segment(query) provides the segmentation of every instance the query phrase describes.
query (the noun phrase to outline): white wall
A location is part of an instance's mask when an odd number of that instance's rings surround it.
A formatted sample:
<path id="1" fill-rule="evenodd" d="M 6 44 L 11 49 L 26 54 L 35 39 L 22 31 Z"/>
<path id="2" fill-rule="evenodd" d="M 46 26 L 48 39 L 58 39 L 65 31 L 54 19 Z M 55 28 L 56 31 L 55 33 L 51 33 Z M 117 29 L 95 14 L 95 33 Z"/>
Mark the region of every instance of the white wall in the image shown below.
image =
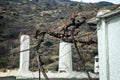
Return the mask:
<path id="1" fill-rule="evenodd" d="M 109 38 L 108 40 L 108 44 L 109 48 L 108 46 L 109 56 L 109 71 L 110 73 L 109 74 L 110 80 L 120 80 L 120 17 L 117 16 L 117 17 L 112 20 L 111 19 L 108 23 L 108 35 L 109 33 L 108 38 Z"/>
<path id="2" fill-rule="evenodd" d="M 98 45 L 99 61 L 99 68 L 100 80 L 120 80 L 120 16 L 116 16 L 116 17 L 109 18 L 105 20 L 106 19 L 101 19 L 98 24 Z"/>
<path id="3" fill-rule="evenodd" d="M 99 72 L 100 80 L 108 80 L 107 77 L 107 63 L 106 50 L 106 44 L 105 46 L 106 42 L 106 34 L 105 36 L 106 32 L 105 34 L 106 30 L 105 32 L 106 28 L 105 29 L 106 25 L 105 20 L 101 20 L 98 24 L 98 28 L 97 26 L 98 30 L 97 32 L 98 38 L 98 52 L 99 56 L 98 54 L 99 58 Z"/>

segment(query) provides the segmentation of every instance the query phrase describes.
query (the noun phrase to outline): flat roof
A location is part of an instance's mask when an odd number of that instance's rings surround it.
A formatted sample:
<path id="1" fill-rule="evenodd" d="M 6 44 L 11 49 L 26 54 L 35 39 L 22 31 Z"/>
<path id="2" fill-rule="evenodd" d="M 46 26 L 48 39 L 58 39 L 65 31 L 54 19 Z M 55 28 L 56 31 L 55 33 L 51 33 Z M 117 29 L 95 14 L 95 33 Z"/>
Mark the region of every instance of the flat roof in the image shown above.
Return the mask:
<path id="1" fill-rule="evenodd" d="M 117 9 L 108 13 L 102 15 L 97 18 L 105 18 L 109 17 L 120 14 L 120 8 L 118 9 Z"/>
<path id="2" fill-rule="evenodd" d="M 88 20 L 87 23 L 92 23 L 97 24 L 97 23 L 100 19 L 105 18 L 111 17 L 119 14 L 120 16 L 120 8 L 118 9 L 117 9 L 113 11 L 109 12 L 99 16 L 100 17 L 95 17 Z"/>

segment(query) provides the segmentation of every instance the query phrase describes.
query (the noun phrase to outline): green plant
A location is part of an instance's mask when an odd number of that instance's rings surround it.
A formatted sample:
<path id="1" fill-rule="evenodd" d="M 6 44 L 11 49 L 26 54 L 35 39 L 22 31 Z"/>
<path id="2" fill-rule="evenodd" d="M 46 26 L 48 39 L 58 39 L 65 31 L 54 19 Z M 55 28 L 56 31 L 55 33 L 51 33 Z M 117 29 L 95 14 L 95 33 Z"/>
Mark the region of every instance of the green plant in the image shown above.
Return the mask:
<path id="1" fill-rule="evenodd" d="M 43 44 L 48 47 L 53 45 L 53 42 L 51 41 L 47 41 Z"/>

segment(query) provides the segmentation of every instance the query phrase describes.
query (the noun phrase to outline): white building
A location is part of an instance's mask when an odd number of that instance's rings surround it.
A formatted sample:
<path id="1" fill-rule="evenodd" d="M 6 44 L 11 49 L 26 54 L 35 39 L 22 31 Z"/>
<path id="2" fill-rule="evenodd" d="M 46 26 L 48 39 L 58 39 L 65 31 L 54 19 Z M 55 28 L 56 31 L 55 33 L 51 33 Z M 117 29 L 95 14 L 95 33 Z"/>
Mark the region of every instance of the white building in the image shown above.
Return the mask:
<path id="1" fill-rule="evenodd" d="M 106 9 L 106 13 L 104 9 L 103 14 L 102 16 L 101 12 L 103 11 L 98 12 L 98 17 L 97 15 L 98 19 L 99 19 L 97 25 L 98 31 L 97 35 L 98 33 L 98 46 L 99 62 L 99 68 L 100 80 L 120 80 L 120 9 L 115 10 L 110 12 L 107 10 Z"/>

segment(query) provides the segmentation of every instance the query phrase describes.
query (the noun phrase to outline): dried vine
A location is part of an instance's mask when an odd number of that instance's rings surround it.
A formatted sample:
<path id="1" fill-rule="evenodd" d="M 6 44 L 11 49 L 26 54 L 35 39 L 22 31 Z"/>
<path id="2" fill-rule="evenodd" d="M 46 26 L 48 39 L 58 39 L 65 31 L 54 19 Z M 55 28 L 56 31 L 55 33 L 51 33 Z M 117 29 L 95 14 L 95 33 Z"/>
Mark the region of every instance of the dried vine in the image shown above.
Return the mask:
<path id="1" fill-rule="evenodd" d="M 75 30 L 80 27 L 80 26 L 84 24 L 85 26 L 87 24 L 86 21 L 87 18 L 86 17 L 82 17 L 83 21 L 80 22 L 78 19 L 76 22 L 76 17 L 79 15 L 76 13 L 74 13 L 71 19 L 69 20 L 71 20 L 70 23 L 66 23 L 68 22 L 64 23 L 64 25 L 65 26 L 61 27 L 60 31 L 63 31 L 63 33 L 60 33 L 52 31 L 43 31 L 37 30 L 36 33 L 35 37 L 38 38 L 38 36 L 43 38 L 41 39 L 45 39 L 43 37 L 46 35 L 44 34 L 49 34 L 49 35 L 54 37 L 57 38 L 58 38 L 66 42 L 73 43 L 76 49 L 78 55 L 81 61 L 82 65 L 84 69 L 84 72 L 85 70 L 89 79 L 89 80 L 93 80 L 92 79 L 88 71 L 85 66 L 85 62 L 84 58 L 83 58 L 81 53 L 80 52 L 76 43 L 79 42 L 79 43 L 88 44 L 97 43 L 97 42 L 92 40 L 92 39 L 84 41 L 82 40 L 77 40 L 73 37 L 79 34 L 77 33 L 81 32 L 79 31 L 76 32 Z M 86 35 L 81 35 L 81 37 L 90 35 L 92 34 L 84 34 Z M 39 43 L 42 41 L 43 41 L 45 40 L 41 40 Z M 88 24 L 91 25 L 93 24 Z"/>
<path id="2" fill-rule="evenodd" d="M 38 41 L 38 43 L 35 48 L 37 59 L 39 71 L 39 80 L 41 79 L 41 74 L 40 73 L 41 71 L 46 80 L 50 80 L 49 79 L 46 73 L 45 72 L 45 71 L 42 64 L 41 57 L 39 54 L 39 50 L 42 42 L 44 42 L 44 38 L 45 34 L 43 33 L 41 33 L 41 35 L 35 35 L 35 37 Z M 36 34 L 38 33 L 37 31 Z M 39 36 L 39 38 L 37 37 Z"/>

